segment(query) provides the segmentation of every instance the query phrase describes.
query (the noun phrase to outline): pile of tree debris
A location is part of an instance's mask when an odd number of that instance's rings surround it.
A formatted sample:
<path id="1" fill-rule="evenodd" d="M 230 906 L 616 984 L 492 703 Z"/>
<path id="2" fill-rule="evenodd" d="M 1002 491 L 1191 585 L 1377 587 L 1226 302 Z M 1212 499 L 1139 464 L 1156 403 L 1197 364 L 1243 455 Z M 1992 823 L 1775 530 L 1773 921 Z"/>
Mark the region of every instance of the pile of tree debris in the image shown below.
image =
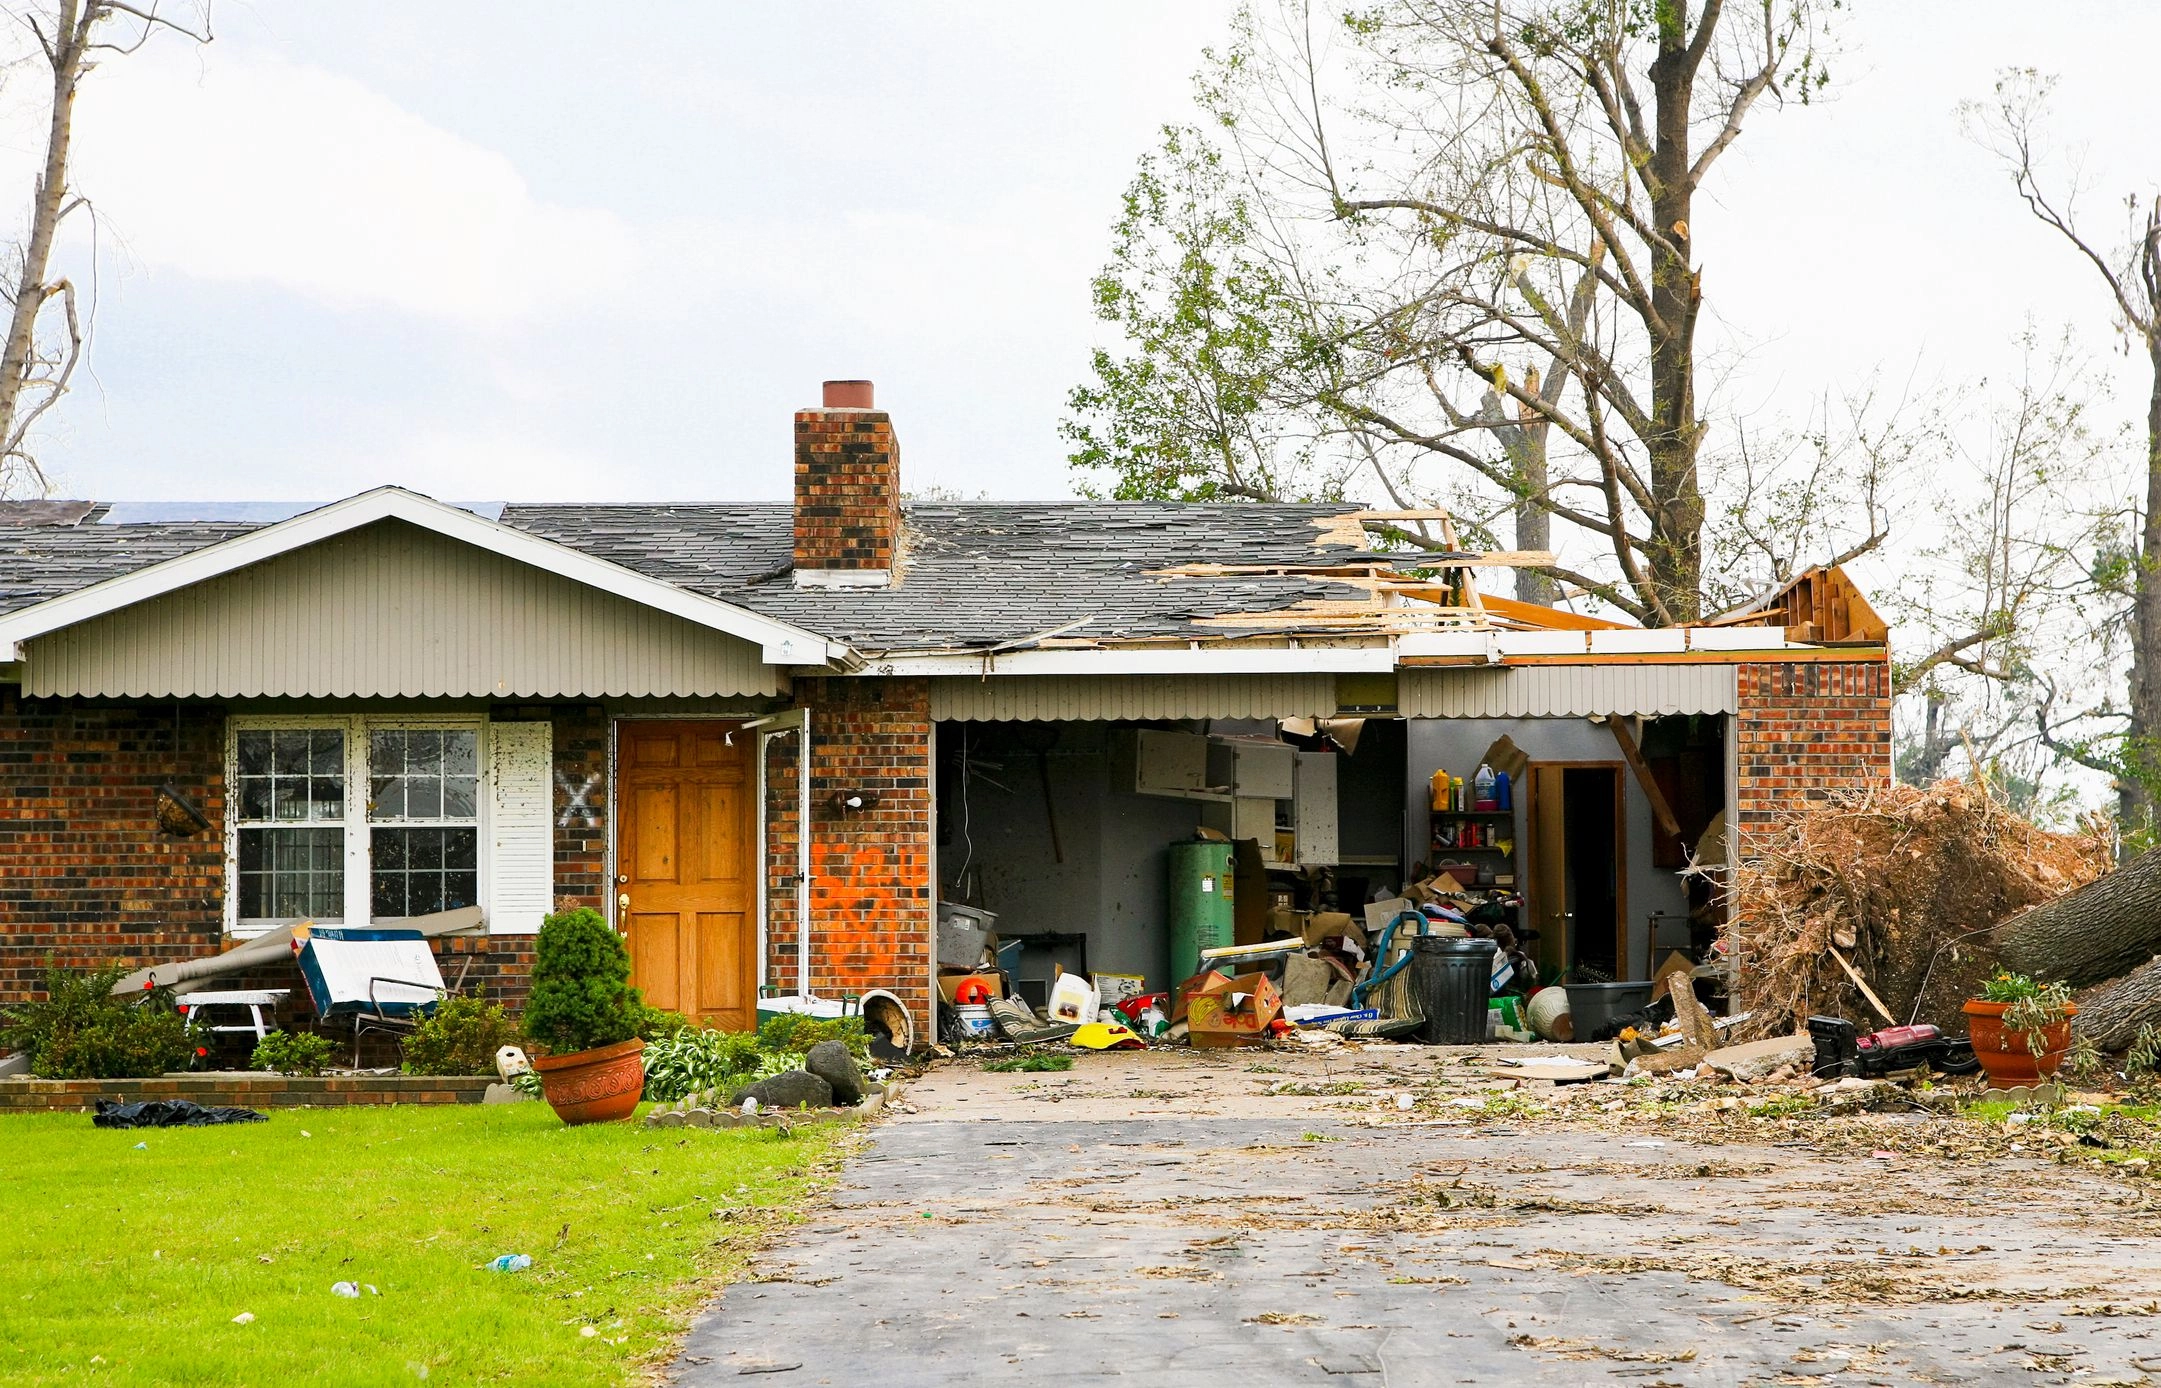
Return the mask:
<path id="1" fill-rule="evenodd" d="M 2112 946 L 2090 937 L 2082 949 L 2073 937 L 2117 934 L 2071 909 L 2091 882 L 2121 883 L 2149 859 L 2110 875 L 2112 843 L 2099 823 L 2072 834 L 2047 831 L 2017 814 L 1970 780 L 1918 788 L 1902 785 L 1875 788 L 1815 807 L 1746 842 L 1735 892 L 1747 911 L 1728 927 L 1726 945 L 1735 970 L 1733 1008 L 1750 1010 L 1750 1035 L 1790 1034 L 1812 1013 L 1873 1018 L 1877 1011 L 1861 991 L 1868 987 L 1897 1021 L 1935 1022 L 1956 1035 L 1965 1031 L 1959 1008 L 2000 965 L 2083 987 L 2144 963 L 2161 941 L 2161 858 L 2154 859 L 2146 945 Z M 2029 911 L 2047 902 L 2055 913 Z"/>

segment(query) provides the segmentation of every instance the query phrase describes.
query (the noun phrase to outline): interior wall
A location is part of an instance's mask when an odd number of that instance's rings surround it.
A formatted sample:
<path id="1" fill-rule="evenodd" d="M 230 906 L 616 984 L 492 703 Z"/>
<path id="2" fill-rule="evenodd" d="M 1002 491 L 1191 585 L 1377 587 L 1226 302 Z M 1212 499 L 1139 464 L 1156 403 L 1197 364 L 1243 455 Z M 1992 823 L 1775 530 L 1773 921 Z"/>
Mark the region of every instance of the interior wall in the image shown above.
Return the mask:
<path id="1" fill-rule="evenodd" d="M 1679 874 L 1652 866 L 1651 811 L 1640 784 L 1626 766 L 1611 731 L 1582 719 L 1527 718 L 1523 719 L 1415 719 L 1406 722 L 1408 743 L 1403 794 L 1403 845 L 1411 863 L 1428 861 L 1429 782 L 1442 768 L 1469 780 L 1492 743 L 1507 735 L 1530 760 L 1620 763 L 1626 843 L 1626 960 L 1630 974 L 1640 974 L 1648 942 L 1649 918 L 1654 913 L 1687 914 L 1685 883 Z M 1514 822 L 1519 889 L 1528 887 L 1526 797 L 1519 789 L 1514 798 Z"/>
<path id="2" fill-rule="evenodd" d="M 1112 784 L 1111 724 L 941 723 L 939 732 L 939 857 L 942 893 L 952 900 L 969 864 L 980 870 L 981 906 L 998 914 L 1001 933 L 1086 933 L 1090 971 L 1143 974 L 1151 990 L 1168 988 L 1167 850 L 1170 843 L 1190 837 L 1201 821 L 1198 803 L 1118 791 Z M 1058 829 L 1054 846 L 1041 768 L 1047 767 Z M 1056 729 L 1056 741 L 1039 754 L 1030 740 L 1048 734 L 1024 729 Z M 974 768 L 961 795 L 963 745 Z"/>

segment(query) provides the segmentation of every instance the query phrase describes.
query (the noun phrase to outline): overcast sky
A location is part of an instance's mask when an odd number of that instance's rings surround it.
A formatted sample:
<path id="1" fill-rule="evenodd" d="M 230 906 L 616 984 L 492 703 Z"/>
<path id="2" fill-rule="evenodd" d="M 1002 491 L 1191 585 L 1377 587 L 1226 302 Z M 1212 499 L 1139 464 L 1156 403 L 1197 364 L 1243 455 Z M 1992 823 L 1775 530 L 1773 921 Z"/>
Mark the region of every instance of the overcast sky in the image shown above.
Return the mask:
<path id="1" fill-rule="evenodd" d="M 1187 78 L 1228 13 L 1220 3 L 593 6 L 220 0 L 217 43 L 201 51 L 169 38 L 91 75 L 79 100 L 79 185 L 102 209 L 93 374 L 55 414 L 43 448 L 62 494 L 106 498 L 328 499 L 392 480 L 450 499 L 779 499 L 789 473 L 789 416 L 827 377 L 870 376 L 897 422 L 907 483 L 1008 499 L 1071 494 L 1056 423 L 1098 333 L 1087 304 L 1121 188 L 1160 124 L 1187 116 Z M 2108 311 L 2095 282 L 2029 221 L 1986 155 L 1960 137 L 1954 108 L 2011 63 L 2062 73 L 2057 122 L 2080 145 L 2107 230 L 2122 225 L 2106 194 L 2161 182 L 2151 58 L 2161 47 L 2161 3 L 1865 0 L 1844 19 L 1836 101 L 1754 118 L 1696 218 L 1706 293 L 1727 342 L 1748 345 L 1743 402 L 1777 412 L 1871 379 L 1954 381 L 2007 370 L 2020 323 L 2079 321 L 2105 347 Z M 23 189 L 42 114 L 35 73 L 17 68 L 0 89 L 0 188 Z"/>

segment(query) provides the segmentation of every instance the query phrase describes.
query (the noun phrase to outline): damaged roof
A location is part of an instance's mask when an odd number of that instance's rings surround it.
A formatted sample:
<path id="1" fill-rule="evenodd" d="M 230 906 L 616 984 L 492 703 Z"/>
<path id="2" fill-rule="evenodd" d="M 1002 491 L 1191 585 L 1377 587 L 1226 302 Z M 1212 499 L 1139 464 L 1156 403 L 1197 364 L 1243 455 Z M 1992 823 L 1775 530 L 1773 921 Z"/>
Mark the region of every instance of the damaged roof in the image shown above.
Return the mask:
<path id="1" fill-rule="evenodd" d="M 819 633 L 869 654 L 989 649 L 1028 644 L 1055 632 L 1055 641 L 1216 640 L 1254 630 L 1285 634 L 1280 623 L 1248 625 L 1225 619 L 1321 604 L 1371 606 L 1368 589 L 1307 574 L 1165 575 L 1177 566 L 1309 567 L 1339 559 L 1371 562 L 1341 524 L 1354 508 L 1341 504 L 1077 502 L 920 504 L 906 507 L 900 580 L 891 588 L 803 588 L 792 582 L 792 513 L 788 505 L 512 504 L 501 507 L 500 522 L 660 581 Z M 130 508 L 97 506 L 0 516 L 0 616 L 261 529 L 273 519 L 128 519 Z M 205 506 L 197 514 L 230 515 Z"/>
<path id="2" fill-rule="evenodd" d="M 884 589 L 798 588 L 791 579 L 792 519 L 788 506 L 506 506 L 502 521 L 647 574 L 845 642 L 865 653 L 992 648 L 1046 636 L 1078 641 L 1223 638 L 1226 629 L 1203 619 L 1287 608 L 1308 600 L 1363 600 L 1363 590 L 1302 576 L 1163 577 L 1161 571 L 1186 563 L 1309 565 L 1348 548 L 1321 549 L 1324 522 L 1351 509 L 1341 505 L 1128 503 L 938 504 L 906 507 L 899 583 Z"/>

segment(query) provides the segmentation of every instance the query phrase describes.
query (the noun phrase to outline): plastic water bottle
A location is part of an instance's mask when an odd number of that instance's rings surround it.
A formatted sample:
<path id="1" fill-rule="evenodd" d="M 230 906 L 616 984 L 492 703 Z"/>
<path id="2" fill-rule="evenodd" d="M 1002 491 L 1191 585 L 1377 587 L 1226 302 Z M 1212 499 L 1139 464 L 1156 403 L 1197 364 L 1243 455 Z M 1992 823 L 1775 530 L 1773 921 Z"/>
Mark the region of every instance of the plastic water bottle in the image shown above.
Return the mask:
<path id="1" fill-rule="evenodd" d="M 333 1284 L 331 1291 L 333 1295 L 344 1298 L 353 1299 L 358 1299 L 361 1294 L 359 1287 L 356 1283 L 349 1281 L 340 1281 Z"/>
<path id="2" fill-rule="evenodd" d="M 493 1271 L 508 1273 L 524 1271 L 531 1267 L 533 1261 L 528 1254 L 505 1254 L 494 1259 L 489 1265 Z"/>

